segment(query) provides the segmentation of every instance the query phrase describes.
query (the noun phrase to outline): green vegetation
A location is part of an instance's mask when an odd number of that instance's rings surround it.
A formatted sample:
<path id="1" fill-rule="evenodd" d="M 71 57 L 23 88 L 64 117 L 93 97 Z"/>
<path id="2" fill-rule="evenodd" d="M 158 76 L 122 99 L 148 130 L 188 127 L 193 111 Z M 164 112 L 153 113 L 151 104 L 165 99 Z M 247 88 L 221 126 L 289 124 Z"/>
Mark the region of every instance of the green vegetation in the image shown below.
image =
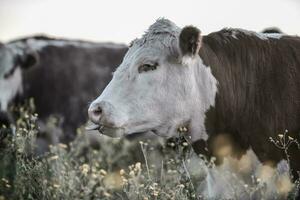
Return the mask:
<path id="1" fill-rule="evenodd" d="M 190 147 L 184 139 L 179 139 L 167 142 L 155 141 L 143 141 L 130 142 L 124 139 L 111 139 L 104 136 L 97 137 L 97 141 L 91 140 L 89 134 L 85 133 L 83 128 L 78 130 L 76 139 L 68 145 L 64 144 L 58 144 L 50 147 L 50 151 L 43 156 L 34 156 L 34 152 L 38 130 L 36 125 L 37 115 L 33 114 L 34 106 L 30 104 L 20 110 L 20 116 L 16 123 L 15 134 L 10 134 L 0 143 L 0 200 L 7 199 L 97 199 L 105 200 L 110 199 L 139 199 L 143 200 L 152 199 L 176 199 L 181 200 L 188 199 L 206 199 L 204 195 L 198 193 L 204 182 L 206 175 L 203 167 L 215 168 L 212 162 L 204 161 L 194 154 Z M 254 197 L 258 195 L 264 195 L 266 185 L 254 178 L 251 184 L 242 184 L 246 197 Z M 289 198 L 293 200 L 294 189 L 289 194 Z M 236 179 L 235 175 L 228 173 L 231 179 Z M 234 197 L 239 200 L 239 192 Z M 1 131 L 10 131 L 2 127 Z"/>

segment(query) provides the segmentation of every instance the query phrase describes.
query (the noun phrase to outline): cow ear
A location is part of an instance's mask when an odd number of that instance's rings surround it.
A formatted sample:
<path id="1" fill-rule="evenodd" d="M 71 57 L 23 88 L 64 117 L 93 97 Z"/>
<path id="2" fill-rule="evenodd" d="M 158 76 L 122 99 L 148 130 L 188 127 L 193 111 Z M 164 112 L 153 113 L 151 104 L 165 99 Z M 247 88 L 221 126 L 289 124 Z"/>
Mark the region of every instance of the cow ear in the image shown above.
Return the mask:
<path id="1" fill-rule="evenodd" d="M 182 55 L 182 56 L 186 56 L 193 57 L 197 55 L 198 55 L 200 49 L 202 44 L 202 39 L 201 32 L 197 27 L 191 26 L 187 26 L 182 29 L 182 30 L 179 37 L 179 45 Z"/>
<path id="2" fill-rule="evenodd" d="M 20 65 L 23 69 L 29 68 L 36 65 L 39 61 L 39 56 L 37 52 L 33 51 L 29 50 L 31 51 L 27 51 L 21 56 L 20 57 L 20 61 L 19 59 Z"/>

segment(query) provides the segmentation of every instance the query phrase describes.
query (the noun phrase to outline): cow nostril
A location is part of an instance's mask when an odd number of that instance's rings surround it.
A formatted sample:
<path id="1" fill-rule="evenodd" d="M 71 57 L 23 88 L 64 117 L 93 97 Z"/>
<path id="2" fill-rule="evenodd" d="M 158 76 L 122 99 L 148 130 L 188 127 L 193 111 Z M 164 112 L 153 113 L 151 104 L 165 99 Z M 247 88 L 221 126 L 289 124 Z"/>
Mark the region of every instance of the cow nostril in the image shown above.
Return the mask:
<path id="1" fill-rule="evenodd" d="M 92 122 L 97 123 L 99 123 L 101 117 L 103 113 L 103 110 L 100 105 L 92 105 L 90 109 L 88 111 L 89 118 L 90 118 Z"/>
<path id="2" fill-rule="evenodd" d="M 102 113 L 102 108 L 99 106 L 97 106 L 97 107 L 93 112 L 95 116 L 100 116 Z"/>

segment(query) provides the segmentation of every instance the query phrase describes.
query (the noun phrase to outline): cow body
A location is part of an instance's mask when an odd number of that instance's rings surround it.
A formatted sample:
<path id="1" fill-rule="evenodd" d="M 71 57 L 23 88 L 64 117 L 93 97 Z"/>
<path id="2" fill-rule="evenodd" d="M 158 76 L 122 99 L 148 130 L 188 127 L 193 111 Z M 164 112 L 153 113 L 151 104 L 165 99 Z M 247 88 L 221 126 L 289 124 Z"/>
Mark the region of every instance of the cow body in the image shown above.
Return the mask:
<path id="1" fill-rule="evenodd" d="M 105 43 L 96 43 L 71 40 L 56 39 L 40 37 L 31 37 L 13 41 L 4 45 L 9 54 L 4 58 L 13 60 L 13 62 L 7 61 L 3 68 L 11 65 L 13 70 L 3 70 L 3 76 L 0 81 L 8 84 L 4 87 L 3 83 L 1 86 L 1 95 L 4 99 L 1 108 L 3 112 L 7 112 L 7 105 L 16 103 L 15 96 L 20 100 L 31 98 L 35 100 L 36 111 L 39 115 L 39 121 L 44 122 L 51 116 L 57 117 L 60 121 L 64 132 L 63 141 L 69 141 L 76 133 L 76 128 L 80 126 L 86 122 L 87 116 L 84 112 L 92 98 L 104 88 L 111 78 L 111 74 L 115 68 L 121 61 L 128 48 L 124 45 Z M 3 94 L 4 89 L 9 91 L 10 96 Z M 10 82 L 18 82 L 15 87 Z"/>
<path id="2" fill-rule="evenodd" d="M 276 163 L 285 157 L 280 149 L 270 142 L 270 137 L 274 138 L 288 129 L 290 137 L 299 140 L 300 94 L 300 83 L 298 78 L 300 74 L 300 37 L 277 34 L 265 34 L 237 29 L 226 29 L 202 37 L 198 29 L 191 26 L 181 29 L 168 20 L 161 19 L 152 25 L 142 38 L 134 41 L 123 61 L 115 73 L 112 80 L 101 95 L 92 103 L 89 109 L 89 116 L 102 133 L 112 136 L 125 136 L 137 132 L 150 130 L 161 136 L 171 137 L 183 132 L 188 140 L 193 143 L 196 151 L 207 155 L 219 157 L 214 148 L 229 142 L 230 150 L 230 155 L 240 157 L 251 147 L 263 163 Z M 296 171 L 300 170 L 300 155 L 297 151 L 297 145 L 291 145 L 289 149 L 294 178 L 298 177 Z M 220 143 L 215 143 L 220 137 L 224 136 Z"/>
<path id="3" fill-rule="evenodd" d="M 229 133 L 236 147 L 235 152 L 244 154 L 245 150 L 251 147 L 262 162 L 278 162 L 284 157 L 282 149 L 277 148 L 274 144 L 269 141 L 269 137 L 278 138 L 278 134 L 283 134 L 287 129 L 289 135 L 293 138 L 299 141 L 300 123 L 300 106 L 299 102 L 300 98 L 300 37 L 284 36 L 280 38 L 262 38 L 253 33 L 240 30 L 231 29 L 227 29 L 208 35 L 203 38 L 203 46 L 200 51 L 200 56 L 205 64 L 211 68 L 214 76 L 218 81 L 218 91 L 215 101 L 215 106 L 206 112 L 206 129 L 210 137 L 207 144 L 212 148 L 212 144 L 215 136 L 221 133 Z M 300 154 L 295 144 L 290 147 L 289 152 L 291 156 L 291 163 L 292 167 L 295 171 L 294 175 L 297 176 L 296 171 L 300 171 Z"/>

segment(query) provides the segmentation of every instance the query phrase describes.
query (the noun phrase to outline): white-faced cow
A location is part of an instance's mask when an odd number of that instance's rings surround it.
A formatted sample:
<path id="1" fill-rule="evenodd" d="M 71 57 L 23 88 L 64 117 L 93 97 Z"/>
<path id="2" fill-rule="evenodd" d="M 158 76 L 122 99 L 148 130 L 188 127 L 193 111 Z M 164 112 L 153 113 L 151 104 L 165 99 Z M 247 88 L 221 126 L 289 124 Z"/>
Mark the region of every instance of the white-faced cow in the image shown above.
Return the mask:
<path id="1" fill-rule="evenodd" d="M 60 39 L 54 39 L 42 36 L 36 36 L 13 41 L 9 43 L 0 45 L 0 97 L 1 123 L 7 123 L 13 118 L 9 115 L 8 106 L 16 102 L 16 98 L 22 100 L 33 97 L 36 105 L 36 110 L 41 121 L 45 121 L 49 116 L 53 115 L 62 119 L 62 127 L 64 131 L 63 140 L 68 140 L 74 136 L 76 132 L 76 128 L 85 123 L 88 117 L 85 111 L 89 102 L 91 102 L 93 97 L 104 89 L 104 88 L 110 80 L 112 71 L 120 64 L 123 57 L 128 48 L 124 45 L 105 43 L 96 43 L 80 41 Z"/>
<path id="2" fill-rule="evenodd" d="M 224 29 L 206 36 L 202 36 L 198 28 L 191 26 L 180 28 L 170 21 L 165 19 L 158 19 L 148 30 L 141 39 L 134 40 L 123 61 L 114 74 L 112 80 L 97 99 L 92 102 L 88 111 L 90 119 L 95 123 L 95 129 L 109 136 L 126 136 L 137 132 L 152 131 L 160 136 L 169 137 L 175 136 L 178 131 L 184 132 L 196 151 L 209 156 L 217 156 L 218 162 L 223 161 L 218 156 L 214 148 L 229 142 L 232 156 L 240 157 L 251 147 L 262 163 L 277 163 L 285 157 L 282 150 L 269 141 L 270 137 L 276 137 L 287 129 L 290 137 L 299 140 L 300 120 L 300 37 L 277 34 L 264 34 L 238 29 Z M 291 145 L 288 151 L 293 171 L 294 178 L 298 177 L 296 171 L 300 171 L 300 155 L 297 145 Z"/>

